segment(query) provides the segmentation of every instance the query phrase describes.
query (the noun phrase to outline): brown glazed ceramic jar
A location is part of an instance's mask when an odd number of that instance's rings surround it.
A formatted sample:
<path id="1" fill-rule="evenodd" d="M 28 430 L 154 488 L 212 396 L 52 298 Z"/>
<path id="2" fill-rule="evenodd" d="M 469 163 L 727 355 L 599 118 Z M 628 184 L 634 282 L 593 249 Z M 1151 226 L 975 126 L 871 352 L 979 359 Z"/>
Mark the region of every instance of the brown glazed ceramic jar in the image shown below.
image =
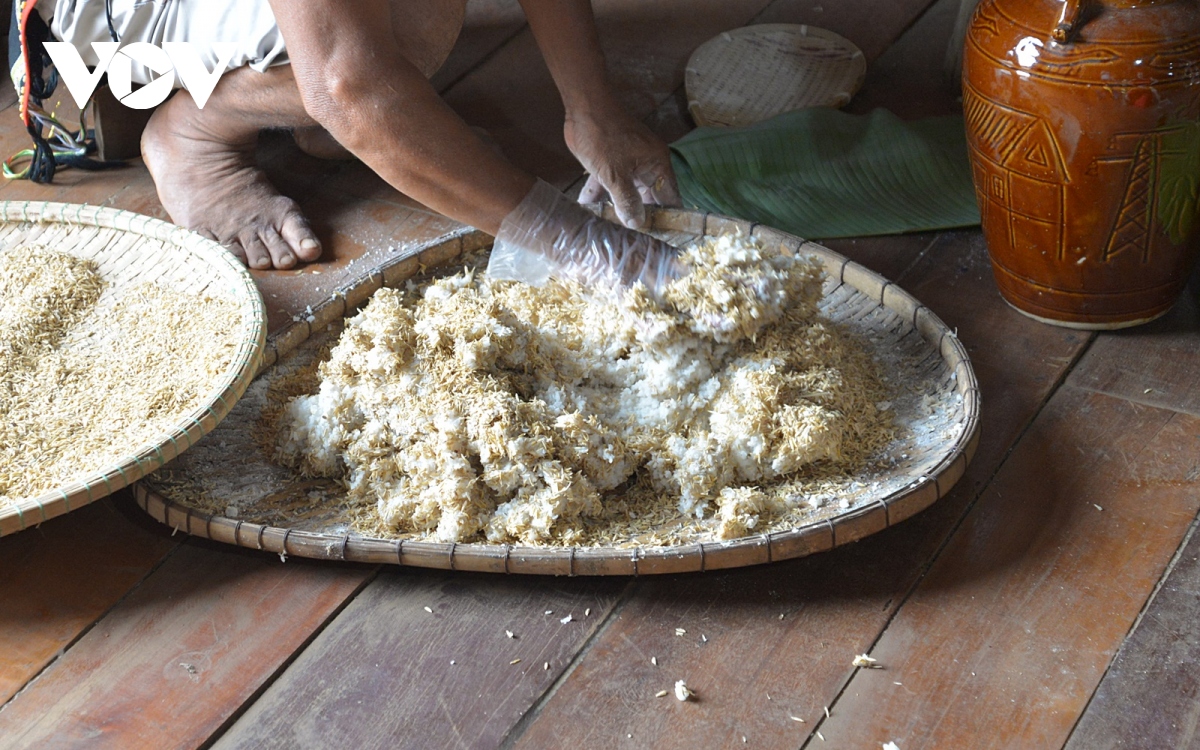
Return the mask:
<path id="1" fill-rule="evenodd" d="M 1200 157 L 1200 0 L 984 0 L 973 17 L 964 49 L 964 106 L 976 191 L 995 276 L 1003 297 L 1020 311 L 1049 323 L 1092 329 L 1118 328 L 1146 322 L 1166 312 L 1178 298 L 1200 249 L 1200 221 L 1197 215 Z"/>

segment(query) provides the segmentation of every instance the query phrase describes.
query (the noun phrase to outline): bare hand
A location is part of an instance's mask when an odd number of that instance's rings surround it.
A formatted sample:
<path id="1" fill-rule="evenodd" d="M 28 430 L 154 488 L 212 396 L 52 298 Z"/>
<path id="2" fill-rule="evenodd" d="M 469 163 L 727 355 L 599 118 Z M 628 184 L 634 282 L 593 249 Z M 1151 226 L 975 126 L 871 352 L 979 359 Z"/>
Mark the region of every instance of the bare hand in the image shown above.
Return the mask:
<path id="1" fill-rule="evenodd" d="M 682 205 L 666 144 L 647 127 L 618 107 L 612 107 L 596 114 L 568 114 L 565 131 L 567 145 L 589 173 L 589 177 L 579 197 L 580 202 L 598 202 L 607 193 L 611 198 L 619 218 L 628 228 L 643 228 L 646 220 L 644 204 L 671 206 Z"/>

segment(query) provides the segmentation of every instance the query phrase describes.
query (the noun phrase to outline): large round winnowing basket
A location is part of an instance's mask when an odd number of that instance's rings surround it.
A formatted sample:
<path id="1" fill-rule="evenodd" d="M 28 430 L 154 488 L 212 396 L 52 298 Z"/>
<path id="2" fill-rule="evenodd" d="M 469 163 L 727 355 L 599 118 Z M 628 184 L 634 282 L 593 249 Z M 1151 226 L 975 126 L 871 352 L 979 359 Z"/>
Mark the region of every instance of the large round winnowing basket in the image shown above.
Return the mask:
<path id="1" fill-rule="evenodd" d="M 308 501 L 318 484 L 293 475 L 264 456 L 258 426 L 272 378 L 284 381 L 304 357 L 314 358 L 327 329 L 358 308 L 381 286 L 400 286 L 424 268 L 453 263 L 462 253 L 488 246 L 491 238 L 479 232 L 463 233 L 401 257 L 335 294 L 307 318 L 273 336 L 268 345 L 267 368 L 219 431 L 164 471 L 135 485 L 136 500 L 151 516 L 181 532 L 280 555 L 485 572 L 566 575 L 627 575 L 688 572 L 744 566 L 804 556 L 863 538 L 910 517 L 945 495 L 962 475 L 978 443 L 979 388 L 963 344 L 928 308 L 882 277 L 826 248 L 760 225 L 691 211 L 659 209 L 650 211 L 653 232 L 678 244 L 706 235 L 742 231 L 818 258 L 828 274 L 821 309 L 829 318 L 862 334 L 884 358 L 895 354 L 895 366 L 885 369 L 899 389 L 917 385 L 904 398 L 931 409 L 907 442 L 892 448 L 901 459 L 882 477 L 855 490 L 803 525 L 728 541 L 706 541 L 674 546 L 530 547 L 480 543 L 448 543 L 366 537 L 348 530 L 348 519 L 338 516 L 336 499 Z M 230 504 L 226 510 L 207 510 L 198 497 L 206 493 Z M 272 507 L 265 520 L 248 518 L 257 502 Z"/>
<path id="2" fill-rule="evenodd" d="M 81 467 L 77 479 L 50 492 L 0 508 L 0 536 L 19 531 L 93 502 L 143 477 L 184 452 L 224 418 L 244 392 L 260 366 L 265 346 L 266 318 L 262 300 L 251 276 L 237 259 L 218 244 L 175 225 L 128 211 L 76 204 L 0 201 L 0 244 L 36 243 L 67 254 L 95 261 L 108 286 L 104 295 L 119 295 L 149 281 L 180 292 L 224 298 L 236 302 L 240 315 L 229 323 L 237 328 L 239 344 L 231 364 L 212 380 L 200 407 L 178 419 L 167 431 L 110 466 Z M 130 361 L 137 361 L 138 351 L 129 350 Z"/>

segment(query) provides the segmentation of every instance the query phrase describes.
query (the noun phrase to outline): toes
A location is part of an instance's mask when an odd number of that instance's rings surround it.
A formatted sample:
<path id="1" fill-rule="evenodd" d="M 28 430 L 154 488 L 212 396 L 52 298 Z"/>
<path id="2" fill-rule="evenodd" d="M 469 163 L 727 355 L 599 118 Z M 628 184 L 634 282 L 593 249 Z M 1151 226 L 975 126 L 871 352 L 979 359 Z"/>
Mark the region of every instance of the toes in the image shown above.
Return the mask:
<path id="1" fill-rule="evenodd" d="M 235 238 L 230 239 L 219 243 L 220 245 L 231 253 L 247 266 L 251 266 L 246 254 L 245 250 L 239 241 Z M 212 233 L 204 233 L 210 235 Z M 213 239 L 217 239 L 214 235 Z"/>
<path id="2" fill-rule="evenodd" d="M 275 268 L 282 269 L 290 268 L 296 265 L 296 258 L 288 244 L 274 228 L 268 227 L 260 232 L 259 237 L 267 249 Z"/>
<path id="3" fill-rule="evenodd" d="M 268 250 L 256 232 L 247 232 L 238 239 L 245 251 L 245 256 L 250 267 L 256 269 L 267 269 L 272 267 L 273 262 Z"/>
<path id="4" fill-rule="evenodd" d="M 306 220 L 300 212 L 296 210 L 287 215 L 282 222 L 278 233 L 299 259 L 306 261 L 314 261 L 320 257 L 322 249 L 319 241 Z"/>

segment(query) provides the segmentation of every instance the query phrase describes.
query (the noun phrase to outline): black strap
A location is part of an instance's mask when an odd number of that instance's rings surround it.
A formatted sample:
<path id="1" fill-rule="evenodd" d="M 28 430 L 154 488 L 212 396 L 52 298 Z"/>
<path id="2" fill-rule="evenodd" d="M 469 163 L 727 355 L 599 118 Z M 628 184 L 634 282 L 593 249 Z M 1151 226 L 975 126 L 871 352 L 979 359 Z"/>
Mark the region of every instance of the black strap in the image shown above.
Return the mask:
<path id="1" fill-rule="evenodd" d="M 113 42 L 119 42 L 120 40 L 114 26 L 112 8 L 112 0 L 105 0 L 105 8 L 107 25 L 111 38 Z"/>

